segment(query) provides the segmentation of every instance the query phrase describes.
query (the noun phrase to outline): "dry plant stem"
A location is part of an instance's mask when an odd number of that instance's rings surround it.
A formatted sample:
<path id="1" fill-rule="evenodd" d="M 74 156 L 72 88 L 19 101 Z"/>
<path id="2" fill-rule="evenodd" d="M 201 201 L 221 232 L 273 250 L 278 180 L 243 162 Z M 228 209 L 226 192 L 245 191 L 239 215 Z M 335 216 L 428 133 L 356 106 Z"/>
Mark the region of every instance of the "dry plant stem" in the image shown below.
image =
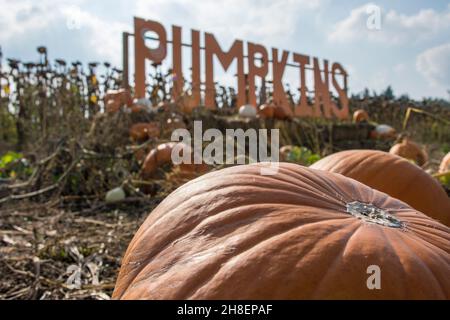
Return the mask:
<path id="1" fill-rule="evenodd" d="M 437 116 L 433 114 L 423 110 L 422 109 L 414 108 L 409 107 L 406 112 L 403 123 L 403 130 L 405 130 L 407 126 L 408 122 L 410 118 L 411 112 L 414 112 L 424 114 L 434 119 L 442 122 L 450 126 L 450 121 L 447 120 L 443 118 Z"/>
<path id="2" fill-rule="evenodd" d="M 36 191 L 20 195 L 11 195 L 4 198 L 0 199 L 0 204 L 4 203 L 11 200 L 20 200 L 37 196 L 38 195 L 42 194 L 55 189 L 63 182 L 66 177 L 72 170 L 79 161 L 81 159 L 79 158 L 73 162 L 65 172 L 58 180 L 55 184 L 49 186 Z"/>
<path id="3" fill-rule="evenodd" d="M 433 177 L 438 178 L 448 176 L 450 176 L 450 171 L 448 171 L 441 173 L 437 173 L 433 174 Z"/>
<path id="4" fill-rule="evenodd" d="M 89 290 L 96 289 L 100 290 L 105 289 L 113 289 L 114 287 L 114 283 L 104 283 L 106 284 L 92 285 L 82 285 L 81 289 Z M 55 286 L 59 286 L 66 289 L 70 289 L 70 286 L 69 286 L 63 282 L 55 281 L 42 276 L 39 276 L 39 281 L 41 281 L 49 285 Z M 8 269 L 14 273 L 24 276 L 32 278 L 36 278 L 36 275 L 31 272 L 19 270 L 12 267 L 9 263 L 5 262 L 4 262 Z M 25 288 L 28 290 L 31 288 Z"/>
<path id="5" fill-rule="evenodd" d="M 26 182 L 20 183 L 6 187 L 9 189 L 17 189 L 26 187 L 32 184 L 34 181 L 39 171 L 39 170 L 42 166 L 50 161 L 58 155 L 61 150 L 61 146 L 59 147 L 58 147 L 56 151 L 49 156 L 43 159 L 38 162 L 36 167 L 33 171 L 32 175 L 30 177 Z"/>

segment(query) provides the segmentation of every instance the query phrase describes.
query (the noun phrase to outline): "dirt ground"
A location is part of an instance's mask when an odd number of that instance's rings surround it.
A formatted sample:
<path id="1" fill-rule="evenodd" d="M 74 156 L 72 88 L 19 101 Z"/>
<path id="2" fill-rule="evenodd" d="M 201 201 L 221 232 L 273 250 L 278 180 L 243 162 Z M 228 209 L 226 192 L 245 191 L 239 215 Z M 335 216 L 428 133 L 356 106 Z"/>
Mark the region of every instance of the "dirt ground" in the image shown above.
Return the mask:
<path id="1" fill-rule="evenodd" d="M 149 199 L 149 200 L 113 206 L 102 205 L 94 206 L 90 209 L 78 211 L 68 211 L 59 207 L 59 201 L 47 204 L 19 203 L 1 211 L 0 230 L 0 299 L 110 299 L 112 293 L 122 257 L 132 237 L 148 214 L 161 199 Z"/>

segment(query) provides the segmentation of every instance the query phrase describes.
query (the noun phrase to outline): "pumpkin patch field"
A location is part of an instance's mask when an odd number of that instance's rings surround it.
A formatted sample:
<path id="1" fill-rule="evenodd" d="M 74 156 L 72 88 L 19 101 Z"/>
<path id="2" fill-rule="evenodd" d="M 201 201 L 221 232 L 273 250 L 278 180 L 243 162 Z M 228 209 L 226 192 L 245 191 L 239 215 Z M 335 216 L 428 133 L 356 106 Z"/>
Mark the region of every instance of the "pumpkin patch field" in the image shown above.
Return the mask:
<path id="1" fill-rule="evenodd" d="M 270 85 L 258 89 L 258 105 L 237 105 L 236 91 L 216 84 L 215 109 L 193 104 L 189 88 L 176 100 L 171 96 L 170 73 L 155 63 L 146 87 L 148 98 L 135 97 L 134 87 L 123 87 L 123 71 L 108 64 L 49 61 L 46 47 L 39 47 L 40 64 L 10 59 L 1 75 L 0 122 L 0 299 L 249 299 L 253 300 L 344 299 L 450 299 L 450 103 L 443 99 L 424 99 L 420 101 L 393 95 L 390 90 L 376 94 L 354 94 L 349 97 L 349 116 L 342 119 L 290 116 L 272 98 Z M 261 159 L 261 152 L 254 157 L 250 152 L 259 148 L 263 140 L 267 143 L 274 161 Z M 230 147 L 229 130 L 244 136 L 244 145 Z M 204 156 L 209 150 L 215 161 L 207 161 Z"/>

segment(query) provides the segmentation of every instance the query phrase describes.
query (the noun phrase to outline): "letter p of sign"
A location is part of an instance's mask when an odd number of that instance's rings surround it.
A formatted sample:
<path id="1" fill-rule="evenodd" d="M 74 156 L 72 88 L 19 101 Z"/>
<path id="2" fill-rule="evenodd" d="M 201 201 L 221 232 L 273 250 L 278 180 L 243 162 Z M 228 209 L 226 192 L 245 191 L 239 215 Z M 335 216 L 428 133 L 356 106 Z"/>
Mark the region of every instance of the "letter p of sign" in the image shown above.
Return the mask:
<path id="1" fill-rule="evenodd" d="M 146 58 L 157 64 L 161 63 L 167 55 L 167 35 L 163 26 L 157 22 L 135 18 L 134 22 L 135 26 L 135 98 L 145 98 L 145 76 L 146 78 L 145 64 Z M 159 47 L 150 49 L 145 45 L 145 32 L 153 32 L 157 34 L 159 42 Z"/>

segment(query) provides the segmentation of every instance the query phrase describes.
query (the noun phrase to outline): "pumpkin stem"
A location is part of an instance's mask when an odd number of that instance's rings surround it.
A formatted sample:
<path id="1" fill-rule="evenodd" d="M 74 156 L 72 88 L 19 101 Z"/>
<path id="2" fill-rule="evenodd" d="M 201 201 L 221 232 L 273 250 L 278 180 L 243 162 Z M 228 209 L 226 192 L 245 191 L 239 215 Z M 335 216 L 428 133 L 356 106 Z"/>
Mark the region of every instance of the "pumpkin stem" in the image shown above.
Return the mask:
<path id="1" fill-rule="evenodd" d="M 404 223 L 399 220 L 385 210 L 379 208 L 371 204 L 363 203 L 358 201 L 354 201 L 346 204 L 346 208 L 348 213 L 364 221 L 394 228 L 404 228 Z"/>

